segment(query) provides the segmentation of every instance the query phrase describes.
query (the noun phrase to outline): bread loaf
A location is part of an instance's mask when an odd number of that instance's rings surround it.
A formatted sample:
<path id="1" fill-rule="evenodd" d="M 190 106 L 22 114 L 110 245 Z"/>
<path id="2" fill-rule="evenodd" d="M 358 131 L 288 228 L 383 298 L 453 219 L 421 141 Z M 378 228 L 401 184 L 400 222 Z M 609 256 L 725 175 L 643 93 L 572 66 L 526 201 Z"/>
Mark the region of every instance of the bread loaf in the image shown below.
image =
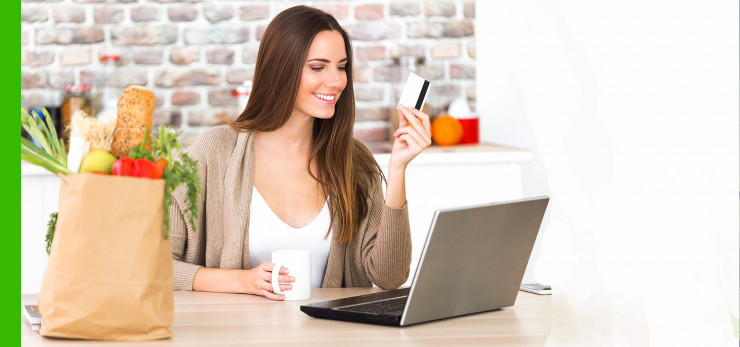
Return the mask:
<path id="1" fill-rule="evenodd" d="M 131 85 L 125 88 L 118 102 L 117 109 L 117 119 L 112 141 L 111 146 L 111 152 L 114 156 L 119 157 L 126 156 L 131 149 L 140 145 L 144 139 L 145 133 L 145 127 L 152 128 L 153 111 L 155 106 L 155 96 L 151 91 L 143 87 Z"/>

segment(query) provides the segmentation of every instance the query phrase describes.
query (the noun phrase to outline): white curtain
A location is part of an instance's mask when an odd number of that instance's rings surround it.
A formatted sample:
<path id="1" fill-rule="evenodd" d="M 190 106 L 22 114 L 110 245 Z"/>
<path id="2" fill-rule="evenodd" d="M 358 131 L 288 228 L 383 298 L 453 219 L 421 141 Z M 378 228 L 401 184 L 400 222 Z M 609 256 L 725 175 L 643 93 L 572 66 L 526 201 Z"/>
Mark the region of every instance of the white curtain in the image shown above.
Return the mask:
<path id="1" fill-rule="evenodd" d="M 478 107 L 484 140 L 503 143 L 530 142 L 543 169 L 530 171 L 530 184 L 548 189 L 551 200 L 548 224 L 543 228 L 534 278 L 553 287 L 552 329 L 547 346 L 737 346 L 739 209 L 738 132 L 740 128 L 738 104 L 738 1 L 653 1 L 635 0 L 613 1 L 572 0 L 554 1 L 518 0 L 476 1 Z"/>

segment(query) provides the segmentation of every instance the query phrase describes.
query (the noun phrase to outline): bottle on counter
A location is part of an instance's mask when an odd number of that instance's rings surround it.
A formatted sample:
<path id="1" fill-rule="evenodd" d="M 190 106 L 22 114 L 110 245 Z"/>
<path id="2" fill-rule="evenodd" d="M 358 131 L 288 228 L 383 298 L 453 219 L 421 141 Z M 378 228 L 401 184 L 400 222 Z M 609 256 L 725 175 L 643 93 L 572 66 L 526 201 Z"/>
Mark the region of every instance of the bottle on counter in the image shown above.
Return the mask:
<path id="1" fill-rule="evenodd" d="M 21 100 L 22 100 L 21 107 L 31 114 L 35 111 L 41 119 L 45 121 L 45 116 L 42 109 L 46 110 L 50 117 L 58 137 L 61 138 L 62 134 L 61 123 L 61 91 L 55 90 L 49 92 L 41 99 L 35 98 L 33 102 L 27 102 L 22 95 Z M 32 140 L 31 136 L 23 129 L 21 136 L 29 140 Z"/>
<path id="2" fill-rule="evenodd" d="M 46 124 L 46 116 L 44 113 L 42 108 L 34 108 L 30 110 L 28 110 L 29 114 L 33 116 L 33 117 L 37 117 L 38 121 L 43 123 Z M 28 136 L 25 136 L 26 138 L 39 147 L 42 147 L 42 144 L 37 141 L 31 137 L 28 133 L 24 131 L 24 133 Z M 50 118 L 51 118 L 53 122 L 53 119 L 50 114 Z"/>
<path id="3" fill-rule="evenodd" d="M 30 135 L 26 132 L 24 128 L 21 125 L 21 137 L 26 139 L 31 140 L 31 139 Z M 28 105 L 22 95 L 21 97 L 21 107 L 26 110 L 28 111 L 29 108 Z"/>
<path id="4" fill-rule="evenodd" d="M 117 118 L 117 106 L 118 100 L 123 90 L 114 84 L 113 76 L 117 67 L 117 63 L 120 59 L 120 55 L 103 55 L 100 60 L 104 67 L 104 75 L 96 81 L 96 89 L 98 89 L 97 104 L 96 111 L 94 116 L 100 120 L 113 119 Z"/>
<path id="5" fill-rule="evenodd" d="M 459 144 L 479 144 L 479 119 L 478 115 L 471 111 L 469 106 L 464 98 L 456 98 L 450 105 L 448 109 L 448 114 L 460 121 L 463 129 L 463 134 Z"/>
<path id="6" fill-rule="evenodd" d="M 76 85 L 64 87 L 64 93 L 62 98 L 61 113 L 61 136 L 64 141 L 67 152 L 69 149 L 70 131 L 69 127 L 72 117 L 77 111 L 81 110 L 88 114 L 91 114 L 92 102 L 90 92 L 92 88 L 90 85 Z"/>
<path id="7" fill-rule="evenodd" d="M 252 82 L 248 80 L 244 82 L 243 86 L 238 87 L 232 90 L 232 94 L 237 100 L 240 113 L 244 111 L 246 108 L 250 94 L 251 94 Z"/>
<path id="8" fill-rule="evenodd" d="M 61 123 L 61 91 L 55 90 L 52 94 L 51 100 L 47 100 L 46 104 L 44 107 L 49 114 L 53 123 L 57 136 L 61 138 L 63 130 Z"/>

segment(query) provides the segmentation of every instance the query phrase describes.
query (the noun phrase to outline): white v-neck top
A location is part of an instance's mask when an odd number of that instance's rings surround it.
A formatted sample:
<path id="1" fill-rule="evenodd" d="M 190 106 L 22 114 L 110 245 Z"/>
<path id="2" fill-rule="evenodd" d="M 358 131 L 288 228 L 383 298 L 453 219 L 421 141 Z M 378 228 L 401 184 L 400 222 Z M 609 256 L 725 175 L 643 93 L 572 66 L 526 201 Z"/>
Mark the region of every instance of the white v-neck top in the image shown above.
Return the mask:
<path id="1" fill-rule="evenodd" d="M 250 210 L 249 231 L 249 248 L 250 264 L 255 267 L 264 262 L 271 262 L 272 250 L 288 250 L 292 249 L 309 250 L 311 254 L 311 288 L 320 288 L 322 284 L 328 259 L 331 239 L 331 235 L 324 240 L 331 223 L 330 212 L 327 201 L 320 212 L 309 224 L 297 229 L 288 225 L 279 218 L 275 214 L 255 187 L 253 188 Z"/>

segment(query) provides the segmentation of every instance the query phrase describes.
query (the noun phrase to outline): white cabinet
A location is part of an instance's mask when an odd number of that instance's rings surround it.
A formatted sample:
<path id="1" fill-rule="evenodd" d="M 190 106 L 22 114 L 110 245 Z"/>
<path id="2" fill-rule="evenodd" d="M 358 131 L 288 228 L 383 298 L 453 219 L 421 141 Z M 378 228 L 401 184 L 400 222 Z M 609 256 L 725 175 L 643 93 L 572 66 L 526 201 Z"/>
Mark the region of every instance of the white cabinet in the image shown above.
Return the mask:
<path id="1" fill-rule="evenodd" d="M 502 201 L 521 198 L 521 172 L 520 163 L 531 160 L 532 154 L 528 151 L 489 145 L 472 146 L 434 147 L 429 148 L 412 161 L 407 170 L 406 177 L 406 187 L 413 246 L 410 279 L 413 278 L 421 251 L 434 213 L 436 209 Z M 60 180 L 43 169 L 26 163 L 21 163 L 22 257 L 21 261 L 22 271 L 22 293 L 38 293 L 48 257 L 45 252 L 44 240 L 49 214 L 58 210 L 58 195 Z M 386 174 L 390 154 L 377 154 L 376 159 Z"/>
<path id="2" fill-rule="evenodd" d="M 411 162 L 406 173 L 406 189 L 412 240 L 412 255 L 411 272 L 406 285 L 411 284 L 434 213 L 438 209 L 465 206 L 518 199 L 522 197 L 522 180 L 520 163 L 532 160 L 532 154 L 528 151 L 491 145 L 461 146 L 448 147 L 430 147 Z M 386 175 L 390 154 L 377 154 L 376 159 Z"/>
<path id="3" fill-rule="evenodd" d="M 21 287 L 21 293 L 38 293 L 43 275 L 48 259 L 45 249 L 45 236 L 50 213 L 58 211 L 58 195 L 60 183 L 60 179 L 43 169 L 23 162 L 21 166 L 21 263 L 22 270 L 21 275 L 22 280 Z"/>

